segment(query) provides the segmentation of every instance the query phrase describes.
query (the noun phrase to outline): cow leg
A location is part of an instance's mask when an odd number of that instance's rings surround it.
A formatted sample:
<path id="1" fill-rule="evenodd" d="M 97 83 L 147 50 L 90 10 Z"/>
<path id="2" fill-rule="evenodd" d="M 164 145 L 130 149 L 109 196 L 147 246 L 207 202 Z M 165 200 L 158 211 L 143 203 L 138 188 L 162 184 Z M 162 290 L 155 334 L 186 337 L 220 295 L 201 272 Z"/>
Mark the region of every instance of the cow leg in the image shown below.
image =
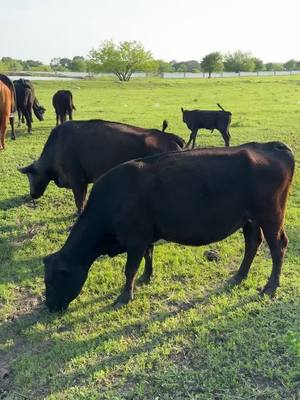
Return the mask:
<path id="1" fill-rule="evenodd" d="M 269 228 L 263 228 L 263 232 L 266 240 L 270 249 L 272 260 L 272 271 L 269 279 L 262 291 L 261 294 L 267 294 L 273 297 L 275 294 L 277 288 L 280 284 L 280 277 L 283 260 L 284 255 L 288 244 L 288 239 L 286 234 L 283 228 L 274 229 L 274 227 Z"/>
<path id="2" fill-rule="evenodd" d="M 192 146 L 192 150 L 195 146 L 195 142 L 198 130 L 198 129 L 196 130 L 192 130 L 190 136 L 188 143 L 186 144 L 186 148 L 189 147 L 190 143 L 193 142 Z"/>
<path id="3" fill-rule="evenodd" d="M 10 117 L 9 121 L 10 119 L 11 133 L 11 139 L 14 140 L 16 139 L 14 125 L 14 117 Z"/>
<path id="4" fill-rule="evenodd" d="M 23 123 L 23 118 L 24 118 L 22 114 L 21 115 L 21 110 L 19 109 L 17 110 L 18 114 L 18 125 L 16 126 L 20 127 L 21 125 L 21 119 L 22 117 L 22 121 Z"/>
<path id="5" fill-rule="evenodd" d="M 69 120 L 71 120 L 71 122 L 73 118 L 72 117 L 72 111 L 73 110 L 69 111 Z"/>
<path id="6" fill-rule="evenodd" d="M 142 247 L 137 247 L 127 250 L 127 259 L 125 269 L 126 282 L 123 290 L 115 302 L 115 306 L 121 306 L 128 303 L 129 301 L 133 300 L 134 294 L 133 295 L 135 277 L 137 273 L 141 261 L 145 254 L 146 249 L 143 245 Z"/>
<path id="7" fill-rule="evenodd" d="M 219 130 L 222 135 L 224 142 L 226 147 L 229 147 L 230 140 L 230 136 L 229 131 L 228 129 L 221 129 L 223 130 Z"/>
<path id="8" fill-rule="evenodd" d="M 24 115 L 26 122 L 28 133 L 30 133 L 32 129 L 31 121 L 29 112 L 25 107 L 23 111 L 22 109 L 22 114 Z"/>
<path id="9" fill-rule="evenodd" d="M 250 268 L 254 258 L 261 243 L 263 238 L 261 229 L 257 223 L 248 221 L 246 225 L 243 227 L 243 231 L 245 243 L 245 251 L 243 260 L 239 269 L 235 276 L 232 278 L 232 282 L 237 284 L 247 277 Z"/>
<path id="10" fill-rule="evenodd" d="M 9 114 L 4 113 L 1 117 L 0 134 L 0 150 L 4 150 L 5 146 L 5 138 L 8 125 L 9 121 Z"/>
<path id="11" fill-rule="evenodd" d="M 75 178 L 73 182 L 73 180 L 71 180 L 71 186 L 75 201 L 76 206 L 77 208 L 78 214 L 79 216 L 82 212 L 84 208 L 86 200 L 87 190 L 87 185 L 85 181 L 81 181 Z"/>
<path id="12" fill-rule="evenodd" d="M 152 245 L 148 247 L 144 256 L 145 260 L 145 267 L 143 275 L 140 277 L 139 282 L 139 283 L 143 284 L 147 284 L 150 283 L 152 275 L 153 275 L 153 245 Z"/>
<path id="13" fill-rule="evenodd" d="M 59 116 L 57 112 L 56 113 L 56 126 L 60 125 L 59 124 Z"/>

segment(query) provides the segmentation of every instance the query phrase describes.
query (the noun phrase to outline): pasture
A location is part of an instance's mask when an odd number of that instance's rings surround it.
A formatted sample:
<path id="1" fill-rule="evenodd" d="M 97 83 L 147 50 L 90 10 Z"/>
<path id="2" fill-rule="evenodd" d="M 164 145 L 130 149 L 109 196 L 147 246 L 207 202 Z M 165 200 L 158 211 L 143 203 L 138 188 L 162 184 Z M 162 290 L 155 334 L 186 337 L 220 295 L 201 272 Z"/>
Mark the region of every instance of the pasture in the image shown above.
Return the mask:
<path id="1" fill-rule="evenodd" d="M 300 147 L 300 77 L 295 77 L 194 80 L 135 80 L 125 83 L 105 79 L 96 81 L 34 82 L 37 98 L 46 109 L 44 122 L 33 121 L 33 134 L 28 134 L 25 125 L 17 129 L 17 141 L 12 142 L 7 134 L 6 150 L 0 157 L 0 399 L 94 400 L 99 399 L 119 400 L 123 399 L 264 400 L 299 400 L 300 358 L 300 266 L 300 186 L 299 169 Z M 18 172 L 17 168 L 28 164 L 37 158 L 55 122 L 55 116 L 51 101 L 52 96 L 58 89 L 70 89 L 73 93 L 75 106 L 74 119 L 103 118 L 145 127 L 160 128 L 164 118 L 169 120 L 169 131 L 188 139 L 189 131 L 181 119 L 181 106 L 187 109 L 200 108 L 217 110 L 216 102 L 233 113 L 231 129 L 231 145 L 252 141 L 282 140 L 293 148 L 296 160 L 295 177 L 287 208 L 286 230 L 290 240 L 282 271 L 281 284 L 275 299 L 260 298 L 257 289 L 263 287 L 271 270 L 271 260 L 267 246 L 263 242 L 246 281 L 233 289 L 226 283 L 240 265 L 244 247 L 242 234 L 238 232 L 222 242 L 202 247 L 186 247 L 169 243 L 157 245 L 154 251 L 154 279 L 148 286 L 137 286 L 134 302 L 116 311 L 112 306 L 124 283 L 123 269 L 125 257 L 101 258 L 94 263 L 82 293 L 71 305 L 65 314 L 50 314 L 42 303 L 44 287 L 42 257 L 61 248 L 74 220 L 75 205 L 71 191 L 57 188 L 52 181 L 41 200 L 29 201 L 29 185 L 26 177 Z M 201 131 L 196 142 L 197 146 L 223 146 L 221 133 Z M 209 262 L 203 254 L 208 249 L 218 250 L 220 261 Z"/>

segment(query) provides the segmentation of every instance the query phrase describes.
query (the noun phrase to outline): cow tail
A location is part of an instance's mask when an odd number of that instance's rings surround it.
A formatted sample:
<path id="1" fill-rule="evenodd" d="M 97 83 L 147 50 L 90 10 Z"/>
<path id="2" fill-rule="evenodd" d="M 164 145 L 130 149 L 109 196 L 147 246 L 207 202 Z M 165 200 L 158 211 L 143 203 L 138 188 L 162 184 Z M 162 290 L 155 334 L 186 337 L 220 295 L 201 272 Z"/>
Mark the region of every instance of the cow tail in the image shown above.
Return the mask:
<path id="1" fill-rule="evenodd" d="M 167 128 L 168 126 L 168 121 L 167 120 L 163 120 L 162 126 L 162 130 L 164 133 Z"/>
<path id="2" fill-rule="evenodd" d="M 218 103 L 217 102 L 217 106 L 223 111 L 225 111 L 223 107 Z"/>

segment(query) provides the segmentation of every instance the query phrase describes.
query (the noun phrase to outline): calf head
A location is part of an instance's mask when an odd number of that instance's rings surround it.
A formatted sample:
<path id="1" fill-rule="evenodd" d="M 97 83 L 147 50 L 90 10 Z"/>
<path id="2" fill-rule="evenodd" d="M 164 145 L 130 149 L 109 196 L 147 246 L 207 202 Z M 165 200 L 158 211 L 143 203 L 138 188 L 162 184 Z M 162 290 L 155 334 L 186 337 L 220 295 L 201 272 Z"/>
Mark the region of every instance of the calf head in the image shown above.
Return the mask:
<path id="1" fill-rule="evenodd" d="M 68 264 L 63 258 L 60 253 L 56 253 L 44 258 L 45 271 L 44 278 L 46 289 L 46 305 L 50 312 L 57 312 L 66 310 L 70 302 L 78 296 L 87 277 L 88 270 L 80 265 Z"/>
<path id="2" fill-rule="evenodd" d="M 24 167 L 19 169 L 20 172 L 27 175 L 29 181 L 30 189 L 30 196 L 34 199 L 36 199 L 42 196 L 50 180 L 46 173 L 42 172 L 36 167 L 35 163 L 33 163 L 26 167 Z"/>

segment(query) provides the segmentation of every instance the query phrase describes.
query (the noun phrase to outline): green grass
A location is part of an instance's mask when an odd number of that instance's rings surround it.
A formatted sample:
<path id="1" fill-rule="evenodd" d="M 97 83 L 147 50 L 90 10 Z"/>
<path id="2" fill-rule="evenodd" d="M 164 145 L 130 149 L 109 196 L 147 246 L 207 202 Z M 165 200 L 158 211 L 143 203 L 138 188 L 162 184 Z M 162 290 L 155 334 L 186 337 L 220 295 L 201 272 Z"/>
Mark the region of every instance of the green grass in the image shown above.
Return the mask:
<path id="1" fill-rule="evenodd" d="M 7 148 L 0 158 L 0 399 L 89 399 L 127 399 L 260 400 L 299 399 L 300 270 L 299 266 L 300 240 L 300 184 L 299 180 L 300 134 L 300 79 L 296 77 L 253 78 L 198 80 L 137 80 L 125 83 L 107 80 L 93 81 L 35 82 L 38 99 L 47 109 L 45 122 L 34 122 L 32 134 L 27 134 L 25 127 L 19 128 L 16 143 L 7 138 Z M 165 244 L 156 246 L 154 257 L 155 278 L 149 286 L 137 286 L 134 303 L 115 311 L 111 305 L 123 286 L 124 256 L 101 259 L 95 262 L 82 292 L 64 315 L 49 314 L 42 305 L 42 295 L 44 290 L 42 257 L 60 248 L 66 239 L 68 228 L 74 220 L 75 205 L 70 191 L 56 188 L 52 182 L 43 197 L 35 203 L 28 201 L 28 181 L 16 170 L 37 158 L 55 121 L 51 100 L 53 93 L 61 88 L 72 89 L 76 108 L 75 119 L 103 118 L 147 127 L 160 128 L 164 117 L 169 121 L 169 130 L 187 139 L 189 134 L 181 119 L 180 107 L 217 109 L 216 102 L 233 113 L 231 133 L 233 145 L 251 141 L 282 140 L 293 148 L 296 159 L 296 174 L 288 205 L 286 227 L 290 242 L 283 268 L 281 284 L 276 299 L 260 298 L 256 289 L 263 287 L 271 271 L 271 260 L 267 246 L 263 244 L 253 264 L 248 278 L 241 286 L 229 289 L 225 282 L 238 269 L 243 253 L 243 239 L 240 231 L 222 242 L 199 248 Z M 203 146 L 223 145 L 221 134 L 205 131 L 198 136 L 197 144 Z M 222 258 L 219 262 L 208 262 L 202 254 L 209 248 L 217 250 Z M 3 378 L 3 368 L 8 376 Z"/>

